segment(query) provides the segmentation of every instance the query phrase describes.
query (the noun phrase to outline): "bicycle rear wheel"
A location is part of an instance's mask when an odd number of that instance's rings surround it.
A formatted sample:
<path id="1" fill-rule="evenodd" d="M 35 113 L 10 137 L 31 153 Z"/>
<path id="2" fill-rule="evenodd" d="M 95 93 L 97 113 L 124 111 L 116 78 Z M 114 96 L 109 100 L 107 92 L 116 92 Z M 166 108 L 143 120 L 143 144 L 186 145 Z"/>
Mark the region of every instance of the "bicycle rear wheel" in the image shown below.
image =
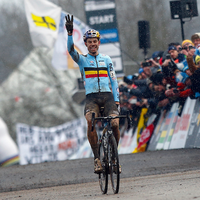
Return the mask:
<path id="1" fill-rule="evenodd" d="M 112 187 L 114 194 L 117 194 L 119 191 L 120 178 L 119 167 L 119 163 L 118 152 L 117 145 L 114 135 L 111 135 L 109 139 L 109 165 L 110 175 L 112 186 Z"/>
<path id="2" fill-rule="evenodd" d="M 107 154 L 104 147 L 104 144 L 103 139 L 102 141 L 99 145 L 99 150 L 100 160 L 103 168 L 103 172 L 99 174 L 99 182 L 100 188 L 103 194 L 106 194 L 107 193 L 108 185 L 108 163 Z"/>

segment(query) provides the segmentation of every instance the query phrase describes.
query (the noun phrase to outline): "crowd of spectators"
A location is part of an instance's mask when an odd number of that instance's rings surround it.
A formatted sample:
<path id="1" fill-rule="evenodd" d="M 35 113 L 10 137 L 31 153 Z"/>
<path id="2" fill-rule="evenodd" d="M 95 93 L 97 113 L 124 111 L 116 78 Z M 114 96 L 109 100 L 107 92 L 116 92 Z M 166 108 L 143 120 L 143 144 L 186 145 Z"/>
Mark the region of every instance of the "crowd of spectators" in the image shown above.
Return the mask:
<path id="1" fill-rule="evenodd" d="M 191 40 L 187 39 L 181 42 L 181 44 L 177 42 L 173 42 L 169 44 L 167 49 L 163 51 L 155 51 L 151 57 L 142 62 L 140 68 L 138 72 L 132 75 L 124 76 L 122 81 L 119 84 L 120 97 L 121 111 L 122 114 L 128 110 L 132 113 L 133 124 L 137 125 L 138 119 L 140 115 L 141 108 L 146 107 L 148 108 L 147 117 L 153 113 L 158 114 L 163 110 L 165 114 L 171 107 L 173 103 L 178 102 L 179 104 L 179 108 L 178 115 L 181 116 L 182 109 L 187 97 L 195 99 L 200 97 L 200 34 L 196 33 L 191 36 Z"/>

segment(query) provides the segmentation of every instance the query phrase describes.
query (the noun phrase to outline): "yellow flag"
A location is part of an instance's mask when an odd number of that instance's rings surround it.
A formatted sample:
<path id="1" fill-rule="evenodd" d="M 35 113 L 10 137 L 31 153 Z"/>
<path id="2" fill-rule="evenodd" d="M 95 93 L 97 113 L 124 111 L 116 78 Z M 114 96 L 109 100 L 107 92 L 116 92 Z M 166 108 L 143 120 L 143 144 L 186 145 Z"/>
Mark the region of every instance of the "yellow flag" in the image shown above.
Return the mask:
<path id="1" fill-rule="evenodd" d="M 57 38 L 59 27 L 61 12 L 61 8 L 50 2 L 46 0 L 24 0 L 25 2 L 25 7 L 26 15 L 29 27 L 29 30 L 33 45 L 36 47 L 42 47 L 53 48 L 56 40 Z"/>

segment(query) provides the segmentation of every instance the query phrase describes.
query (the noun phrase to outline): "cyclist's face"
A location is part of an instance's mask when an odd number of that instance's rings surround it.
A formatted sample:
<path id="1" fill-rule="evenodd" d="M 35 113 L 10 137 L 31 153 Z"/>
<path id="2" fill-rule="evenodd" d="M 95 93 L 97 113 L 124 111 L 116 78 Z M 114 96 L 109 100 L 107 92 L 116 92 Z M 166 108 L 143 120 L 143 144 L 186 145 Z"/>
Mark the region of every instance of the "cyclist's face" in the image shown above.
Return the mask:
<path id="1" fill-rule="evenodd" d="M 98 54 L 98 50 L 100 43 L 100 41 L 96 38 L 88 38 L 85 43 L 85 45 L 86 45 L 88 50 L 90 54 L 94 55 Z"/>

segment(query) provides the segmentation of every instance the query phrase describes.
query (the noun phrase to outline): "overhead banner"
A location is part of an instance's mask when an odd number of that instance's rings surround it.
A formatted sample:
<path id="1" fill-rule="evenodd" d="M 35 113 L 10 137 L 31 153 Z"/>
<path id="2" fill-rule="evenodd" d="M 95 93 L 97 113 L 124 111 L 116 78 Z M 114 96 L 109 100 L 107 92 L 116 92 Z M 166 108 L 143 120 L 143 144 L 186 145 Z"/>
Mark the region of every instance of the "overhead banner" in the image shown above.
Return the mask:
<path id="1" fill-rule="evenodd" d="M 123 68 L 121 54 L 119 38 L 117 24 L 117 19 L 115 5 L 115 0 L 85 0 L 85 8 L 86 18 L 88 26 L 99 31 L 101 36 L 101 43 L 99 52 L 106 54 L 110 56 L 113 62 L 114 67 L 117 74 L 122 74 L 123 72 Z"/>

